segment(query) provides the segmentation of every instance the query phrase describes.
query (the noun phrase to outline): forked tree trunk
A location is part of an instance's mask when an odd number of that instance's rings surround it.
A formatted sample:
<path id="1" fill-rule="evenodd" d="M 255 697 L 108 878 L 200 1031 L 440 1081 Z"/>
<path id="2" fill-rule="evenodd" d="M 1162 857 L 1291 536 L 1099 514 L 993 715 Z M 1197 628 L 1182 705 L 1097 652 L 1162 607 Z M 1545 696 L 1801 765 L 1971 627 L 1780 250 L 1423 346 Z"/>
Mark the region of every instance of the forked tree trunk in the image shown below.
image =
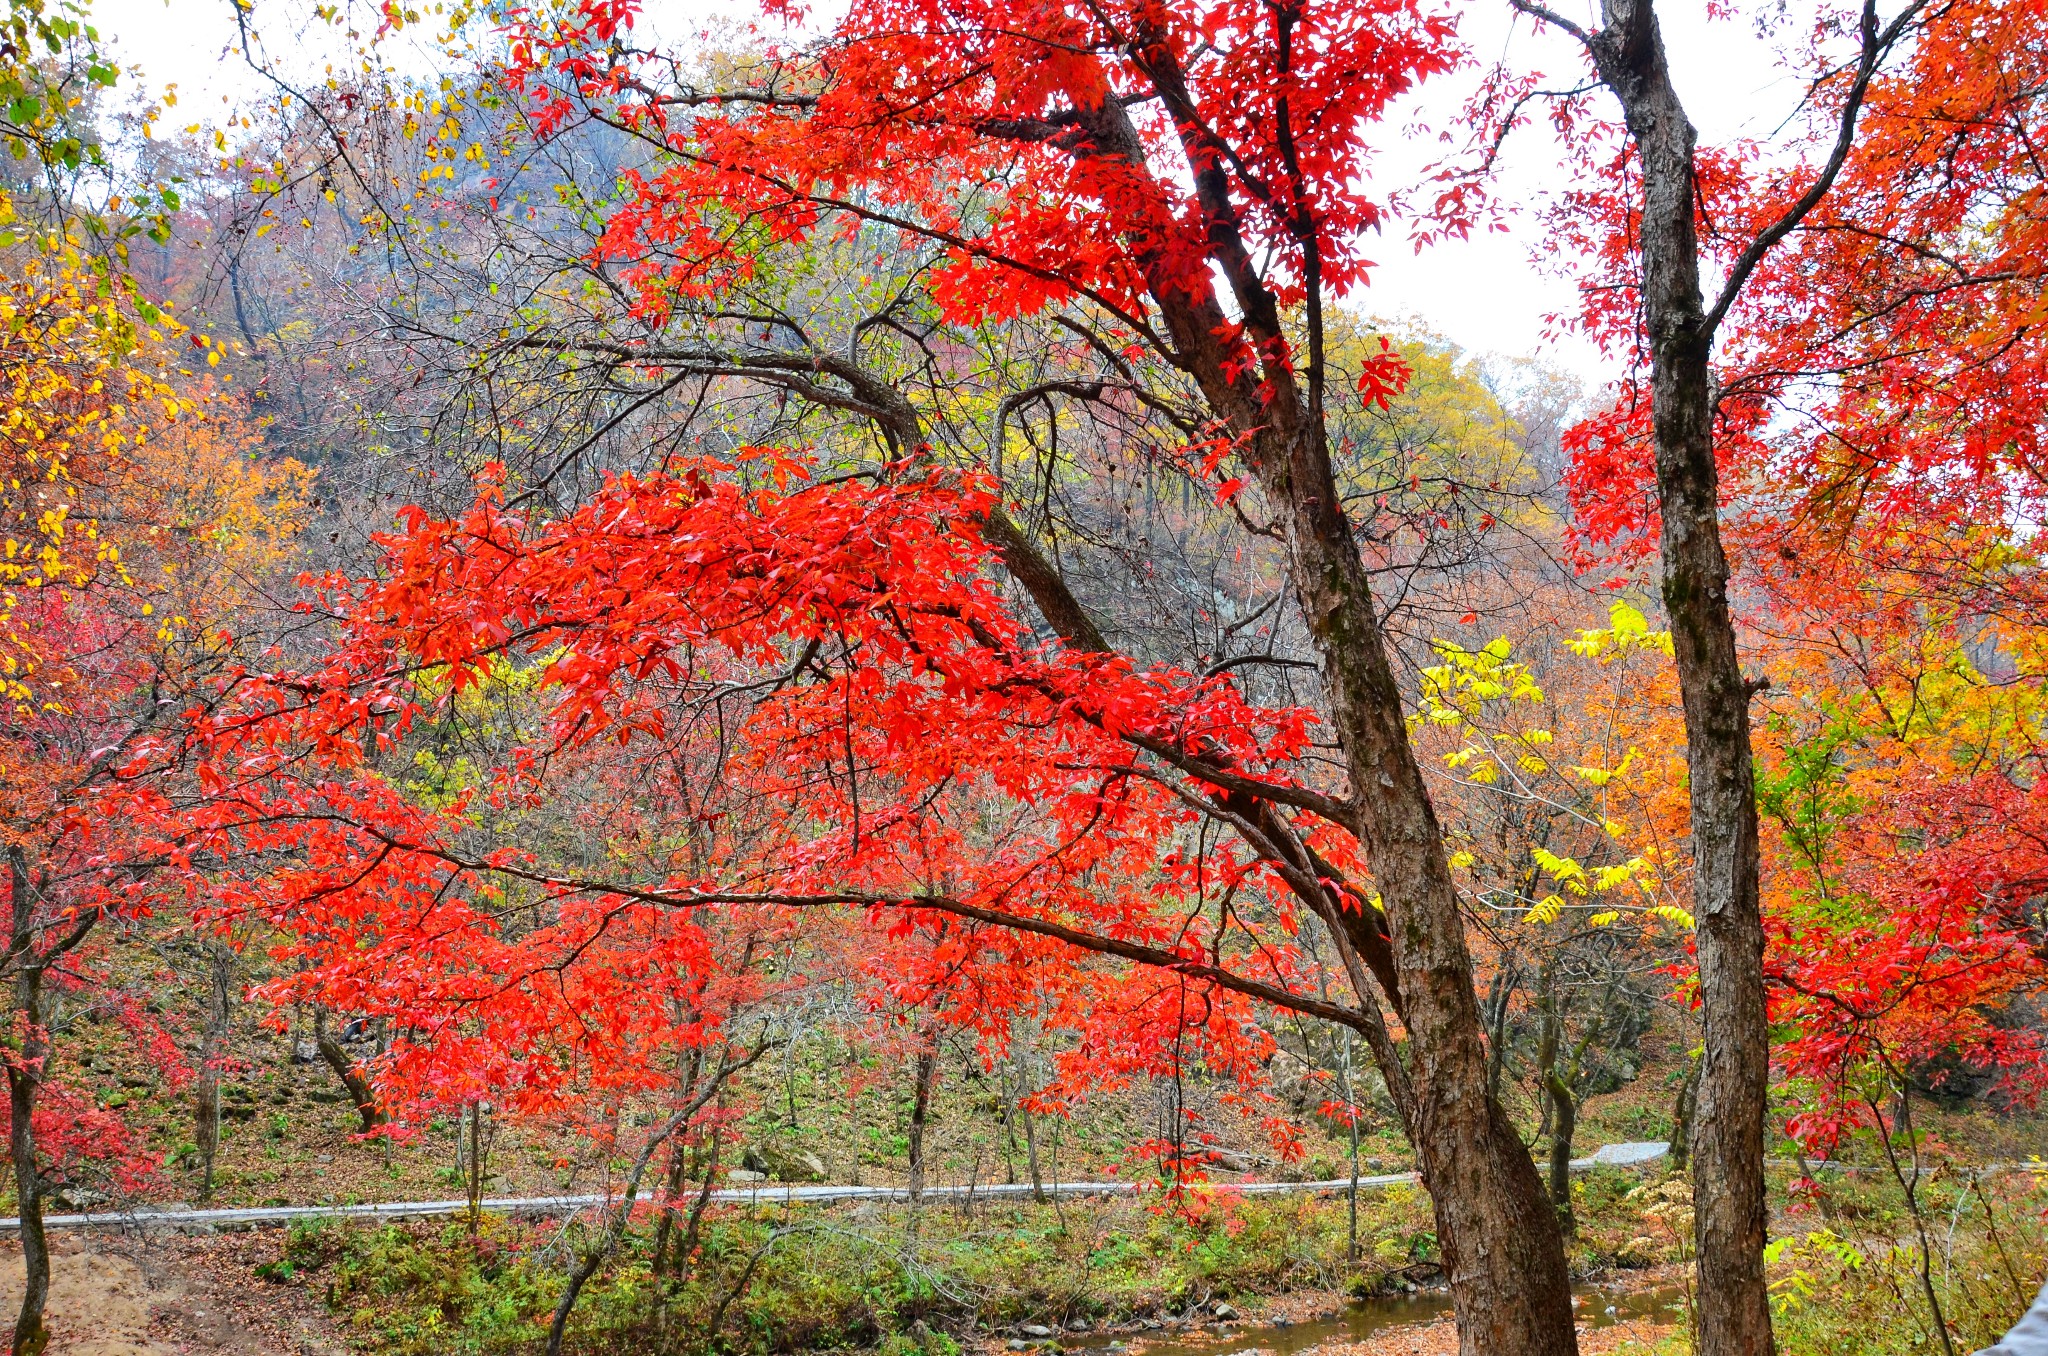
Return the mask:
<path id="1" fill-rule="evenodd" d="M 1757 821 L 1750 742 L 1749 689 L 1742 674 L 1728 596 L 1729 569 L 1719 530 L 1718 472 L 1713 445 L 1714 396 L 1709 365 L 1713 338 L 1703 302 L 1696 231 L 1695 134 L 1673 86 L 1652 0 L 1603 0 L 1603 27 L 1589 42 L 1601 79 L 1619 98 L 1643 171 L 1640 241 L 1644 319 L 1652 353 L 1652 416 L 1661 516 L 1662 593 L 1670 621 L 1687 733 L 1698 967 L 1705 1031 L 1692 1145 L 1696 1229 L 1698 1348 L 1702 1356 L 1768 1356 L 1773 1346 L 1763 1255 L 1767 1220 L 1763 1168 L 1768 1062 Z"/>
<path id="2" fill-rule="evenodd" d="M 1408 736 L 1401 688 L 1390 661 L 1368 575 L 1337 487 L 1322 408 L 1321 281 L 1313 266 L 1303 281 L 1310 342 L 1305 371 L 1272 358 L 1292 349 L 1276 296 L 1260 276 L 1222 169 L 1196 120 L 1181 116 L 1175 124 L 1183 139 L 1213 273 L 1142 247 L 1136 255 L 1175 363 L 1199 386 L 1209 410 L 1230 435 L 1277 520 L 1293 594 L 1320 660 L 1329 727 L 1341 749 L 1349 790 L 1334 812 L 1361 843 L 1385 911 L 1385 926 L 1360 892 L 1338 898 L 1323 884 L 1340 874 L 1299 842 L 1272 806 L 1247 795 L 1232 803 L 1240 827 L 1255 838 L 1277 831 L 1259 850 L 1310 883 L 1297 889 L 1340 936 L 1364 1034 L 1400 1112 L 1431 1200 L 1465 1356 L 1571 1356 L 1577 1346 L 1564 1244 L 1535 1163 L 1489 1088 L 1487 1043 L 1462 916 L 1441 829 Z M 1077 158 L 1118 162 L 1138 192 L 1174 197 L 1153 180 L 1146 149 L 1123 102 L 1075 68 L 1070 130 L 1059 133 Z M 1070 648 L 1104 652 L 1107 643 L 1053 566 L 999 510 L 984 521 L 984 536 Z M 1170 113 L 1191 107 L 1192 96 L 1167 39 L 1139 22 L 1129 46 Z M 861 387 L 890 438 L 905 450 L 925 443 L 917 410 L 880 380 Z M 1383 993 L 1407 1031 L 1403 1047 L 1392 1042 L 1375 990 Z M 1210 280 L 1219 275 L 1231 289 L 1234 312 L 1227 312 Z M 1248 364 L 1239 336 L 1261 357 Z"/>
<path id="3" fill-rule="evenodd" d="M 1349 783 L 1347 826 L 1361 842 L 1385 910 L 1386 930 L 1362 899 L 1329 902 L 1324 915 L 1356 958 L 1362 957 L 1406 1028 L 1408 1039 L 1398 1050 L 1387 1035 L 1370 982 L 1348 963 L 1373 1052 L 1401 1114 L 1432 1204 L 1464 1356 L 1572 1356 L 1578 1348 L 1563 1240 L 1534 1162 L 1489 1088 L 1487 1044 L 1462 917 L 1439 823 L 1407 734 L 1402 692 L 1390 662 L 1371 584 L 1338 489 L 1321 408 L 1320 337 L 1312 340 L 1305 386 L 1294 370 L 1278 366 L 1248 371 L 1229 337 L 1239 333 L 1265 351 L 1287 346 L 1277 300 L 1257 273 L 1222 171 L 1198 129 L 1184 120 L 1180 128 L 1194 173 L 1210 256 L 1232 291 L 1242 326 L 1213 293 L 1164 257 L 1140 256 L 1163 329 L 1214 414 L 1239 440 L 1241 454 L 1278 520 L 1294 595 L 1321 664 L 1329 725 L 1341 747 Z M 1118 160 L 1141 177 L 1150 175 L 1144 147 L 1122 104 L 1101 89 L 1073 89 L 1079 156 Z M 1054 572 L 1010 561 L 1022 552 L 998 531 L 995 542 L 1054 628 L 1076 649 L 1105 648 Z M 1166 42 L 1139 32 L 1132 39 L 1169 108 L 1189 97 Z M 1320 279 L 1306 281 L 1311 331 L 1320 326 Z"/>

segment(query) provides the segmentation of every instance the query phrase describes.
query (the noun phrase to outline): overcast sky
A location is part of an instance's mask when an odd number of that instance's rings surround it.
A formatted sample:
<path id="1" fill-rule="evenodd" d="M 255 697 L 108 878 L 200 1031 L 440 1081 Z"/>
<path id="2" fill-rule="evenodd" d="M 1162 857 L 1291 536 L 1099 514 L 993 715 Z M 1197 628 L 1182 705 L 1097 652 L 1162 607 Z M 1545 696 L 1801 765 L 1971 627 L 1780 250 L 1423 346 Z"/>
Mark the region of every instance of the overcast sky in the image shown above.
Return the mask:
<path id="1" fill-rule="evenodd" d="M 1414 316 L 1474 353 L 1536 357 L 1596 381 L 1602 370 L 1596 354 L 1576 340 L 1548 341 L 1541 334 L 1545 314 L 1572 308 L 1571 286 L 1532 265 L 1530 220 L 1512 233 L 1432 246 L 1418 257 L 1400 236 L 1390 234 L 1372 254 L 1381 266 L 1356 307 L 1384 317 Z M 226 108 L 259 92 L 259 85 L 238 54 L 232 0 L 97 0 L 93 13 L 102 33 L 113 37 L 123 63 L 142 68 L 142 87 L 154 94 L 170 83 L 178 87 L 179 106 L 168 120 L 178 125 L 218 119 Z M 1769 46 L 1739 24 L 1707 22 L 1697 0 L 1665 0 L 1662 16 L 1678 85 L 1704 142 L 1768 133 L 1795 107 L 1801 87 L 1774 64 Z M 1582 69 L 1564 42 L 1533 36 L 1527 21 L 1513 22 L 1506 0 L 1473 0 L 1463 8 L 1460 27 L 1483 62 L 1511 50 L 1517 64 L 1568 77 Z M 272 56 L 306 74 L 318 73 L 336 36 L 324 23 L 300 28 L 307 8 L 293 0 L 254 0 L 254 25 Z M 1506 200 L 1534 205 L 1555 185 L 1554 149 L 1543 130 L 1533 130 L 1510 146 L 1501 189 Z M 1454 125 L 1472 81 L 1455 77 L 1433 82 L 1417 93 L 1390 125 Z M 708 14 L 734 15 L 734 4 L 687 0 L 647 0 L 654 31 L 684 36 Z M 1415 171 L 1442 152 L 1432 141 L 1389 147 L 1375 169 L 1379 182 L 1412 181 Z M 1560 0 L 1559 11 L 1591 23 L 1591 0 Z M 404 63 L 432 61 L 415 48 Z"/>

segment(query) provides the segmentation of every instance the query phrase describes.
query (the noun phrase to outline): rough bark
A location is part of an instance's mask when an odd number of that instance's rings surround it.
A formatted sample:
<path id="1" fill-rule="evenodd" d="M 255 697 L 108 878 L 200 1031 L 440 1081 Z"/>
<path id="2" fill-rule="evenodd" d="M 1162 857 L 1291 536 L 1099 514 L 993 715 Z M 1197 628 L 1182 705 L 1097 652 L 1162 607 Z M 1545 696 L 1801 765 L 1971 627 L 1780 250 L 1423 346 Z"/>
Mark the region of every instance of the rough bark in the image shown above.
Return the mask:
<path id="1" fill-rule="evenodd" d="M 1366 571 L 1345 519 L 1321 431 L 1296 427 L 1259 437 L 1253 467 L 1269 498 L 1286 507 L 1291 574 L 1312 637 L 1321 654 L 1331 721 L 1342 742 L 1358 818 L 1355 826 L 1386 909 L 1397 987 L 1391 995 L 1408 1030 L 1405 1119 L 1433 1203 L 1447 1275 L 1457 1304 L 1461 1350 L 1471 1356 L 1529 1356 L 1576 1351 L 1568 1274 L 1557 1224 L 1526 1149 L 1489 1089 L 1487 1052 L 1469 951 L 1438 821 L 1407 737 L 1400 693 L 1384 645 Z M 1355 950 L 1366 952 L 1378 928 L 1356 910 L 1341 915 Z"/>
<path id="2" fill-rule="evenodd" d="M 1270 499 L 1289 506 L 1292 577 L 1323 662 L 1332 722 L 1342 741 L 1360 812 L 1354 828 L 1365 846 L 1390 929 L 1354 906 L 1331 916 L 1343 944 L 1365 959 L 1408 1029 L 1407 1060 L 1382 1043 L 1373 1050 L 1415 1148 L 1456 1308 L 1462 1356 L 1556 1356 L 1577 1351 L 1568 1269 L 1557 1218 L 1525 1146 L 1491 1092 L 1487 1046 L 1472 964 L 1436 817 L 1406 735 L 1402 707 L 1361 558 L 1340 510 L 1334 476 L 1318 429 L 1311 448 L 1269 456 L 1253 464 Z M 1192 341 L 1223 328 L 1221 308 L 1175 327 Z M 1362 1002 L 1370 991 L 1354 979 Z"/>
<path id="3" fill-rule="evenodd" d="M 1640 239 L 1644 320 L 1650 343 L 1655 458 L 1662 519 L 1662 593 L 1670 621 L 1688 739 L 1698 969 L 1706 1035 L 1692 1148 L 1697 1237 L 1698 1349 L 1702 1356 L 1766 1356 L 1773 1348 L 1763 1253 L 1766 1225 L 1763 1162 L 1768 1060 L 1757 832 L 1748 705 L 1752 693 L 1741 670 L 1728 596 L 1729 569 L 1719 530 L 1719 489 L 1711 426 L 1715 401 L 1709 366 L 1713 336 L 1704 312 L 1695 221 L 1694 132 L 1673 86 L 1652 0 L 1603 0 L 1603 27 L 1588 40 L 1601 81 L 1617 94 L 1644 176 Z"/>
<path id="4" fill-rule="evenodd" d="M 43 1186 L 32 1120 L 49 1050 L 42 1009 L 43 966 L 35 951 L 34 894 L 25 853 L 19 845 L 9 847 L 11 917 L 9 956 L 15 966 L 14 1004 L 19 1043 L 8 1053 L 7 1070 L 10 1111 L 10 1156 L 15 1178 L 26 1284 L 12 1339 L 12 1356 L 38 1356 L 51 1338 L 44 1317 L 50 1282 L 50 1258 L 43 1218 Z"/>

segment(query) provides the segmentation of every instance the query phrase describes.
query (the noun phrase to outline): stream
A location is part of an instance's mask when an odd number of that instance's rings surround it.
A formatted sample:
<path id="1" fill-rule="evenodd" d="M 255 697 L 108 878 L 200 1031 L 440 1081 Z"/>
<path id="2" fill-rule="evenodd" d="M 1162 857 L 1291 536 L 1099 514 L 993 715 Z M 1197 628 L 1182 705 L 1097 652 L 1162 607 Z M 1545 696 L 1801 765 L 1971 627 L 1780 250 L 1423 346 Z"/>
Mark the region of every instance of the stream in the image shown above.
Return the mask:
<path id="1" fill-rule="evenodd" d="M 1451 1315 L 1449 1293 L 1425 1290 L 1412 1295 L 1355 1300 L 1338 1313 L 1290 1323 L 1244 1323 L 1190 1332 L 1146 1333 L 1135 1338 L 1146 1356 L 1225 1356 L 1254 1351 L 1290 1356 L 1329 1342 L 1359 1342 L 1393 1328 L 1431 1322 Z M 1580 1288 L 1575 1294 L 1581 1323 L 1594 1329 L 1629 1320 L 1683 1321 L 1683 1286 L 1671 1285 L 1645 1289 L 1595 1285 Z M 1123 1338 L 1102 1334 L 1064 1339 L 1068 1349 L 1101 1352 L 1124 1345 Z"/>

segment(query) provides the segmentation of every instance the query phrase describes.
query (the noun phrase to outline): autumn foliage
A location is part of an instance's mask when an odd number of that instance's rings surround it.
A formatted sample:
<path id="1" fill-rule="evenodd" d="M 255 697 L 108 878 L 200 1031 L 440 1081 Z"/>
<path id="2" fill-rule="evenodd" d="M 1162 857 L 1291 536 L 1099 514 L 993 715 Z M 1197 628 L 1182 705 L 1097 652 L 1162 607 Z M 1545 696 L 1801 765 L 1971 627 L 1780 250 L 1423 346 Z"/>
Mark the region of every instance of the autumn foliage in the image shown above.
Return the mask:
<path id="1" fill-rule="evenodd" d="M 454 222 L 543 217 L 489 154 L 463 118 L 494 114 L 500 155 L 625 146 L 602 187 L 549 184 L 583 235 L 519 301 L 376 298 L 386 332 L 458 353 L 467 405 L 402 430 L 428 374 L 401 360 L 321 474 L 279 455 L 286 326 L 258 335 L 229 262 L 240 351 L 160 310 L 64 233 L 8 247 L 0 312 L 0 843 L 9 853 L 9 1078 L 17 1164 L 110 1162 L 137 1193 L 160 1163 L 52 1070 L 51 995 L 92 1006 L 148 1051 L 174 1092 L 219 1073 L 218 1051 L 137 1001 L 139 937 L 261 956 L 254 997 L 278 1025 L 308 1017 L 370 1136 L 401 1143 L 498 1116 L 625 1169 L 573 1249 L 551 1337 L 651 1201 L 657 1274 L 689 1250 L 754 1064 L 821 993 L 854 996 L 835 1028 L 912 1071 L 919 1135 L 945 1040 L 989 1070 L 1038 1041 L 1058 1052 L 1015 1107 L 1057 1116 L 1089 1095 L 1199 1074 L 1283 1165 L 1303 1151 L 1273 1075 L 1289 1024 L 1343 1032 L 1346 1087 L 1317 1089 L 1322 1115 L 1356 1128 L 1349 1042 L 1362 1037 L 1429 1188 L 1468 1352 L 1574 1351 L 1567 1255 L 1576 1117 L 1627 1079 L 1646 1031 L 1675 1032 L 1673 1137 L 1684 1137 L 1712 962 L 1687 743 L 1688 616 L 1649 586 L 1661 517 L 1640 134 L 1503 67 L 1471 110 L 1482 159 L 1546 98 L 1572 174 L 1544 226 L 1584 283 L 1577 324 L 1624 372 L 1540 437 L 1446 347 L 1347 315 L 1403 211 L 1362 174 L 1413 89 L 1471 63 L 1453 13 L 1421 3 L 856 1 L 818 31 L 786 0 L 764 14 L 789 31 L 688 63 L 636 47 L 636 4 L 578 0 L 498 14 L 476 92 L 407 95 L 397 122 L 425 148 L 410 216 L 343 200 L 337 159 L 233 191 L 314 191 L 347 230 L 459 256 Z M 1951 1093 L 2026 1112 L 2046 1086 L 2048 804 L 2039 767 L 2048 629 L 2037 526 L 2043 511 L 2042 5 L 1908 5 L 1877 60 L 1872 19 L 1779 35 L 1811 94 L 1783 141 L 1699 149 L 1694 229 L 1705 269 L 1735 278 L 1707 363 L 1704 497 L 1733 567 L 1743 790 L 1757 794 L 1773 1144 L 1824 1157 L 1913 1139 L 1912 1099 Z M 1219 1129 L 1179 1103 L 1123 1160 L 1191 1210 Z M 1445 166 L 1425 239 L 1489 224 L 1485 179 Z M 624 410 L 598 428 L 547 425 L 589 373 Z M 411 459 L 403 492 L 349 494 L 354 464 Z M 1511 1111 L 1532 1105 L 1550 1162 L 1539 1178 Z M 330 1019 L 380 1034 L 361 1054 L 327 1040 Z M 1138 617 L 1134 579 L 1189 615 Z"/>

